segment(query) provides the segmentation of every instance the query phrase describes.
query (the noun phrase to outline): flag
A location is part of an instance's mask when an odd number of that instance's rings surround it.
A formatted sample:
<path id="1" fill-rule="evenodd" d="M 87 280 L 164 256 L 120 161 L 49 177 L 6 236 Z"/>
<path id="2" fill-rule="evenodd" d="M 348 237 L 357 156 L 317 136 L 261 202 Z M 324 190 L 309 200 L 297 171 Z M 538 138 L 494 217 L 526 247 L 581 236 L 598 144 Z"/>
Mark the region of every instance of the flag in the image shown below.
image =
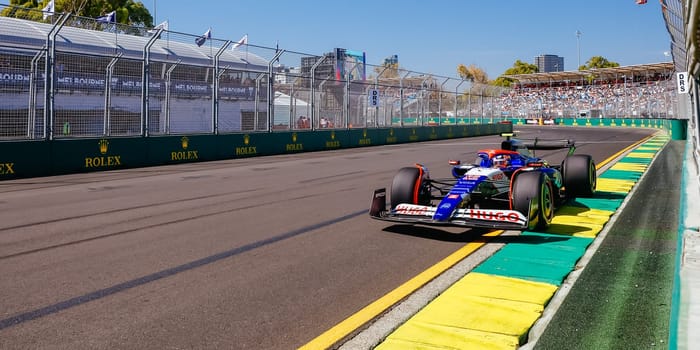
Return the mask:
<path id="1" fill-rule="evenodd" d="M 210 28 L 201 36 L 196 38 L 195 41 L 196 44 L 201 47 L 206 41 L 207 39 L 211 39 L 211 28 Z"/>
<path id="2" fill-rule="evenodd" d="M 247 45 L 248 41 L 248 35 L 246 34 L 237 42 L 232 45 L 232 50 L 234 50 L 240 46 L 243 45 Z"/>
<path id="3" fill-rule="evenodd" d="M 55 11 L 55 5 L 54 0 L 52 0 L 42 9 L 43 13 L 44 11 L 43 18 L 45 21 L 49 16 L 53 16 Z"/>
<path id="4" fill-rule="evenodd" d="M 95 19 L 99 22 L 106 23 L 116 23 L 116 11 L 113 11 L 103 16 L 97 18 Z"/>
<path id="5" fill-rule="evenodd" d="M 636 0 L 636 4 L 646 4 L 647 2 L 647 0 Z"/>

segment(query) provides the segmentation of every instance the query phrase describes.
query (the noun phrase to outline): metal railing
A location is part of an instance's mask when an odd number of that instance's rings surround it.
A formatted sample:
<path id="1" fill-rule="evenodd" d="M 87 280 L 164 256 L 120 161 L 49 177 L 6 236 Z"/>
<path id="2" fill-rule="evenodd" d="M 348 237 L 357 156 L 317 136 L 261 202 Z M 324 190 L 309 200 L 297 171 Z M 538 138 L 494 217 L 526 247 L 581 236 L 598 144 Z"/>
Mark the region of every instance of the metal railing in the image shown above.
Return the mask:
<path id="1" fill-rule="evenodd" d="M 315 55 L 248 44 L 236 45 L 234 41 L 211 38 L 198 45 L 198 35 L 100 22 L 94 19 L 67 14 L 57 14 L 42 21 L 41 15 L 25 9 L 18 15 L 17 7 L 0 5 L 0 11 L 9 17 L 0 17 L 3 34 L 0 41 L 0 139 L 47 139 L 77 137 L 268 132 L 325 128 L 397 127 L 491 121 L 526 116 L 532 117 L 543 111 L 520 107 L 513 109 L 510 90 L 449 77 L 365 63 L 349 55 L 338 59 L 338 53 Z M 525 107 L 533 103 L 520 96 L 519 100 Z M 370 94 L 379 96 L 378 103 L 370 103 Z"/>

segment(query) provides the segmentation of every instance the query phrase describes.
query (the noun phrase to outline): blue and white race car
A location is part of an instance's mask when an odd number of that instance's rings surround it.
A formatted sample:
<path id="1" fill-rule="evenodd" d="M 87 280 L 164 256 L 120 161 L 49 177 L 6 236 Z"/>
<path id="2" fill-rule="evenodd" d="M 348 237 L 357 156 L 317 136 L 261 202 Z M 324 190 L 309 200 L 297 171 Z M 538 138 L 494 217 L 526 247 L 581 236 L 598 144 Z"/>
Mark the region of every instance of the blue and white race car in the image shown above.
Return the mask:
<path id="1" fill-rule="evenodd" d="M 374 219 L 411 224 L 438 225 L 520 230 L 543 230 L 551 223 L 556 208 L 570 198 L 590 196 L 596 191 L 596 167 L 590 155 L 574 154 L 575 148 L 574 142 L 569 140 L 545 141 L 536 139 L 527 141 L 512 138 L 513 134 L 501 134 L 506 137 L 499 149 L 486 149 L 478 151 L 476 163 L 466 164 L 451 160 L 453 179 L 431 179 L 427 168 L 419 164 L 400 169 L 393 179 L 390 191 L 390 207 L 386 205 L 386 189 L 375 189 L 369 214 Z M 568 154 L 561 165 L 551 165 L 546 161 L 534 155 L 533 150 L 569 148 Z"/>

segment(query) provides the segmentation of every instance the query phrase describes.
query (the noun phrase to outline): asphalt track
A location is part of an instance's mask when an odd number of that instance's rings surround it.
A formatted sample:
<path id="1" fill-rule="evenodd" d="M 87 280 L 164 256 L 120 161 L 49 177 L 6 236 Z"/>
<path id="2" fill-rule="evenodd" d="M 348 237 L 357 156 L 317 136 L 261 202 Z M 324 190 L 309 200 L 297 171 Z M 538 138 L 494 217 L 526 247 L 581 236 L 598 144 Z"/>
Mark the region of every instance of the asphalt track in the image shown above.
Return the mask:
<path id="1" fill-rule="evenodd" d="M 90 349 L 179 348 L 294 349 L 304 345 L 475 241 L 487 247 L 494 241 L 482 232 L 463 230 L 410 229 L 368 219 L 367 212 L 372 189 L 388 186 L 398 168 L 420 162 L 430 167 L 432 177 L 447 177 L 447 160 L 455 157 L 471 162 L 477 149 L 494 147 L 501 140 L 496 136 L 434 142 L 127 170 L 0 182 L 0 349 Z M 579 153 L 589 153 L 598 163 L 654 131 L 642 129 L 540 128 L 522 127 L 523 135 L 547 138 L 576 138 Z M 540 152 L 552 162 L 562 161 L 562 151 Z"/>

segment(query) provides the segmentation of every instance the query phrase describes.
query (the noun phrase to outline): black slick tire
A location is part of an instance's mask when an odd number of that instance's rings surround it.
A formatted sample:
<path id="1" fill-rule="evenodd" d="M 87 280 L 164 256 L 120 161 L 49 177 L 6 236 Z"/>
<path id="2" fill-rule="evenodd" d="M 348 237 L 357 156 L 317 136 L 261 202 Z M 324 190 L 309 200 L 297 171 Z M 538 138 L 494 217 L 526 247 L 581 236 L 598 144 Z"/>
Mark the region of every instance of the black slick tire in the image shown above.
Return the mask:
<path id="1" fill-rule="evenodd" d="M 551 222 L 554 215 L 554 199 L 551 181 L 549 179 L 546 174 L 538 171 L 530 171 L 517 174 L 514 180 L 511 195 L 512 209 L 520 212 L 529 218 L 528 230 L 545 230 Z"/>
<path id="2" fill-rule="evenodd" d="M 590 155 L 568 155 L 562 163 L 562 174 L 566 197 L 572 199 L 578 197 L 591 197 L 595 192 L 597 178 L 595 165 Z"/>
<path id="3" fill-rule="evenodd" d="M 399 204 L 403 203 L 416 204 L 428 204 L 429 200 L 429 193 L 425 193 L 425 187 L 423 182 L 424 173 L 419 167 L 405 167 L 400 169 L 393 179 L 391 187 L 390 199 L 391 203 L 391 208 L 395 208 Z"/>

